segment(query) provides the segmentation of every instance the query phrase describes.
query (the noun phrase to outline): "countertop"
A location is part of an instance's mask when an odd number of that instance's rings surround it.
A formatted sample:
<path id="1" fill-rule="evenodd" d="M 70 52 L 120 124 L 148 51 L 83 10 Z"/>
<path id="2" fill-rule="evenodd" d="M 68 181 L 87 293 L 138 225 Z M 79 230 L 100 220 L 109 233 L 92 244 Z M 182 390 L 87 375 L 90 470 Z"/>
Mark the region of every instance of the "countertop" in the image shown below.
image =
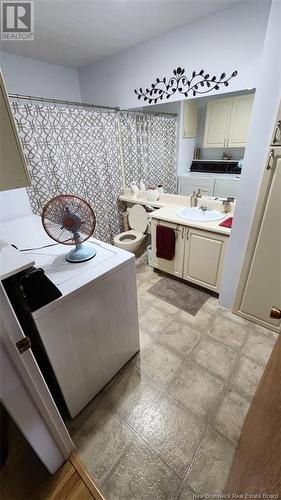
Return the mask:
<path id="1" fill-rule="evenodd" d="M 199 221 L 191 221 L 177 217 L 176 213 L 180 206 L 165 206 L 154 212 L 151 212 L 150 216 L 154 219 L 170 222 L 177 224 L 208 231 L 217 233 L 222 234 L 226 236 L 230 236 L 231 229 L 224 227 L 218 226 L 222 221 L 232 216 L 231 212 L 225 215 L 224 215 L 221 220 L 207 222 Z"/>
<path id="2" fill-rule="evenodd" d="M 208 222 L 196 221 L 191 221 L 179 218 L 176 214 L 178 209 L 184 206 L 190 206 L 190 196 L 177 195 L 165 193 L 161 194 L 159 201 L 148 201 L 147 196 L 145 192 L 140 192 L 138 197 L 134 196 L 129 192 L 119 196 L 119 199 L 127 203 L 134 204 L 141 204 L 145 206 L 150 206 L 156 208 L 155 212 L 151 212 L 149 215 L 155 219 L 163 220 L 177 224 L 204 230 L 214 232 L 228 236 L 230 235 L 231 229 L 219 226 L 222 221 L 232 216 L 235 205 L 233 203 L 233 211 L 223 216 L 221 220 Z M 220 200 L 212 197 L 201 197 L 201 203 L 217 210 L 221 210 L 222 206 Z"/>

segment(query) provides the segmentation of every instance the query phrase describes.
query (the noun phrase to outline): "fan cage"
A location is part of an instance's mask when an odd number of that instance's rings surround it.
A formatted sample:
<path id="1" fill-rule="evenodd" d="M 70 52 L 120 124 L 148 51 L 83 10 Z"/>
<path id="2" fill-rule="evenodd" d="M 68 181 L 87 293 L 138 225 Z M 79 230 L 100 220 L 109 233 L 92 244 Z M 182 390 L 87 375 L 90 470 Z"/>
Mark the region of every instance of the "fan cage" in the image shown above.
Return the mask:
<path id="1" fill-rule="evenodd" d="M 90 238 L 94 231 L 96 226 L 96 219 L 95 214 L 91 206 L 81 197 L 74 195 L 60 195 L 51 199 L 44 207 L 42 213 L 42 223 L 46 232 L 52 239 L 61 244 L 68 245 L 80 244 Z"/>

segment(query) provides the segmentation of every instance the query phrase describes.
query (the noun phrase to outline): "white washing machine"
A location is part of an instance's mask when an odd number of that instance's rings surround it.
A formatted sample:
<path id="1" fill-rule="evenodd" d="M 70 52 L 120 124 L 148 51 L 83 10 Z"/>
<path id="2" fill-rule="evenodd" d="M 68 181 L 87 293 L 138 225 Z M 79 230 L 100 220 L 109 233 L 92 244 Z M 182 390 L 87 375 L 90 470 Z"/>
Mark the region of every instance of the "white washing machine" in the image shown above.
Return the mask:
<path id="1" fill-rule="evenodd" d="M 47 276 L 56 286 L 63 295 L 32 313 L 34 320 L 70 415 L 74 418 L 82 409 L 121 368 L 139 349 L 139 338 L 135 265 L 135 258 L 133 254 L 91 238 L 87 241 L 94 246 L 97 252 L 95 257 L 89 261 L 81 263 L 70 263 L 65 260 L 65 255 L 70 248 L 60 244 L 40 249 L 40 247 L 54 243 L 44 231 L 39 216 L 33 215 L 5 222 L 0 224 L 1 238 L 7 242 L 16 246 L 19 250 L 34 249 L 24 253 L 32 257 L 37 268 L 43 268 Z"/>

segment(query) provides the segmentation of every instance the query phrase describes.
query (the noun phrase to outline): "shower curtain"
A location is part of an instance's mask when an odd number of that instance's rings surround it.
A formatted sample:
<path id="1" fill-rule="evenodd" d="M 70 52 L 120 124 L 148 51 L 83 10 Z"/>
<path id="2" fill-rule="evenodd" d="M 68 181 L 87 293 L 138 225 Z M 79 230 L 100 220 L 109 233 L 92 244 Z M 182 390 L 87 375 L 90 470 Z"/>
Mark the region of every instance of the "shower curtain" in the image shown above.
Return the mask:
<path id="1" fill-rule="evenodd" d="M 118 202 L 118 197 L 124 189 L 124 185 L 128 186 L 134 181 L 138 183 L 143 180 L 147 187 L 154 186 L 159 182 L 163 183 L 166 191 L 174 193 L 176 189 L 176 121 L 174 116 L 162 115 L 134 114 L 123 112 L 106 111 L 88 108 L 29 103 L 23 105 L 16 101 L 11 103 L 19 134 L 22 141 L 30 173 L 32 184 L 27 190 L 33 212 L 40 215 L 43 207 L 51 198 L 60 194 L 72 194 L 80 196 L 90 203 L 96 212 L 97 225 L 94 236 L 106 242 L 112 242 L 114 236 L 122 232 L 121 206 Z"/>
<path id="2" fill-rule="evenodd" d="M 32 103 L 24 104 L 13 102 L 12 107 L 26 156 L 33 185 L 27 189 L 32 209 L 34 213 L 40 214 L 46 202 L 56 195 L 69 193 L 80 196 L 90 203 L 96 214 L 97 226 L 94 234 L 96 238 L 109 242 L 121 231 L 121 214 L 118 208 L 118 197 L 123 189 L 121 164 L 119 154 L 119 147 L 117 114 L 113 112 L 98 111 L 94 109 L 65 107 L 54 105 L 36 105 Z"/>
<path id="3" fill-rule="evenodd" d="M 176 117 L 172 115 L 122 112 L 120 116 L 120 121 L 122 144 L 124 174 L 126 186 L 129 186 L 133 182 L 139 184 L 141 180 L 145 183 L 146 187 L 156 187 L 158 183 L 163 184 L 164 190 L 170 193 L 176 193 Z"/>

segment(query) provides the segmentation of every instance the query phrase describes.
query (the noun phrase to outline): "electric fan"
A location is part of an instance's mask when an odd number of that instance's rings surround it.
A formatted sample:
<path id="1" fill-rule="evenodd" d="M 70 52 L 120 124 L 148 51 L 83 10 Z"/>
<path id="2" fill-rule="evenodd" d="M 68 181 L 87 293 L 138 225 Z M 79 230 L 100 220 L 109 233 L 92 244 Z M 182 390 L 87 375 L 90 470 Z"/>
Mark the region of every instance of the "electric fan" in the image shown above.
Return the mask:
<path id="1" fill-rule="evenodd" d="M 59 195 L 50 200 L 43 209 L 42 216 L 42 223 L 45 230 L 50 237 L 59 243 L 67 245 L 75 245 L 75 248 L 70 251 L 65 257 L 68 262 L 78 263 L 86 261 L 92 258 L 96 255 L 96 250 L 91 246 L 83 243 L 92 235 L 95 229 L 96 221 L 94 212 L 89 204 L 80 197 L 72 195 Z"/>

